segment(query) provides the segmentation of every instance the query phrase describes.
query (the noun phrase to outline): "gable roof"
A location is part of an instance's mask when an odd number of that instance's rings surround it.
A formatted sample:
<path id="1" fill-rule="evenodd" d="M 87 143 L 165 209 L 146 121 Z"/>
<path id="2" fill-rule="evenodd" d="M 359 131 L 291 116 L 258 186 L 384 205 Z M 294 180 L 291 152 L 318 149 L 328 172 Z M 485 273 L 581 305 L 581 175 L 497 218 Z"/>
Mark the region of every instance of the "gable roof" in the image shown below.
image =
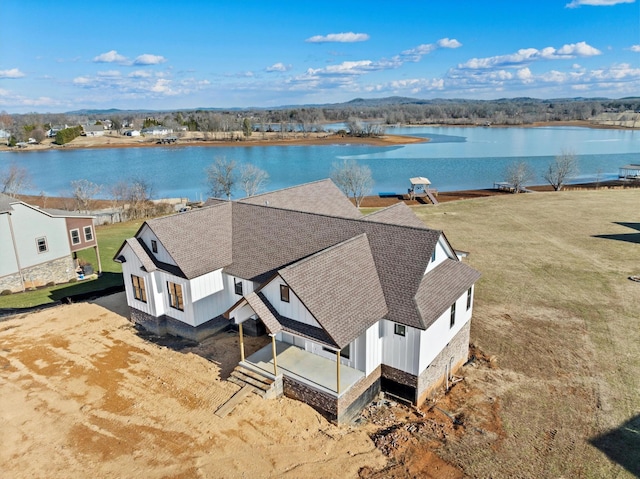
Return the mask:
<path id="1" fill-rule="evenodd" d="M 417 307 L 425 323 L 425 327 L 429 327 L 443 313 L 467 290 L 479 279 L 480 273 L 467 265 L 457 260 L 447 259 L 424 276 L 415 298 Z"/>
<path id="2" fill-rule="evenodd" d="M 270 206 L 278 208 L 335 216 L 351 218 L 358 218 L 363 217 L 361 213 L 330 179 L 325 179 L 258 195 L 239 200 L 239 202 L 249 204 Z"/>
<path id="3" fill-rule="evenodd" d="M 212 206 L 147 221 L 145 225 L 149 228 L 162 244 L 185 277 L 190 279 L 224 267 L 232 263 L 232 254 L 231 203 L 223 202 Z"/>
<path id="4" fill-rule="evenodd" d="M 341 350 L 369 327 L 385 316 L 388 310 L 366 234 L 360 234 L 341 243 L 321 251 L 280 270 L 279 274 Z"/>
<path id="5" fill-rule="evenodd" d="M 417 217 L 410 207 L 403 202 L 398 202 L 398 203 L 374 212 L 364 217 L 365 220 L 368 221 L 414 227 L 427 229 L 427 227 L 422 220 Z"/>

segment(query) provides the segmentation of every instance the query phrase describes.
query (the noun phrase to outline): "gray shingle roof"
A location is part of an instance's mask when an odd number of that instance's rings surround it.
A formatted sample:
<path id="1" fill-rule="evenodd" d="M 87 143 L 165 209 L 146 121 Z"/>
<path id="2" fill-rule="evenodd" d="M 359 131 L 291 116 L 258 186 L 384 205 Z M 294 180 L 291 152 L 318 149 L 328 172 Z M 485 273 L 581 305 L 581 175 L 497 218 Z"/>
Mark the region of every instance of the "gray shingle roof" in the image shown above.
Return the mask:
<path id="1" fill-rule="evenodd" d="M 179 267 L 185 277 L 190 279 L 224 267 L 232 262 L 232 255 L 231 203 L 225 202 L 209 207 L 147 221 L 147 225 L 153 232 Z"/>
<path id="2" fill-rule="evenodd" d="M 427 227 L 404 202 L 400 202 L 386 208 L 376 211 L 364 217 L 365 220 L 368 221 L 414 227 L 427 229 Z"/>
<path id="3" fill-rule="evenodd" d="M 326 249 L 293 264 L 279 271 L 280 275 L 332 339 L 341 349 L 359 336 L 362 332 L 385 316 L 387 312 L 386 303 L 366 234 L 360 234 L 337 245 Z"/>
<path id="4" fill-rule="evenodd" d="M 427 328 L 443 313 L 466 291 L 480 278 L 480 273 L 462 262 L 450 259 L 446 259 L 445 261 L 426 274 L 423 279 L 416 295 L 416 304 L 420 313 Z"/>
<path id="5" fill-rule="evenodd" d="M 318 181 L 283 189 L 238 200 L 243 203 L 250 204 L 270 206 L 283 209 L 291 209 L 325 215 L 352 218 L 358 218 L 363 217 L 361 213 L 330 179 Z"/>
<path id="6" fill-rule="evenodd" d="M 249 305 L 262 321 L 270 334 L 276 334 L 283 330 L 282 326 L 264 301 L 264 297 L 253 292 L 245 297 L 246 300 Z"/>

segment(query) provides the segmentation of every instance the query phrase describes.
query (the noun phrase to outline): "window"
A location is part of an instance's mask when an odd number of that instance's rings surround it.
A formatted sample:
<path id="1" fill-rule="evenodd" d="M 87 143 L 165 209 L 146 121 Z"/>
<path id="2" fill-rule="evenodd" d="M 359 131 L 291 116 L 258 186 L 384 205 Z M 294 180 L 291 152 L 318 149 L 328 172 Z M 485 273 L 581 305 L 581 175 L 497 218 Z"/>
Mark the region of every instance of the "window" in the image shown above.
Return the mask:
<path id="1" fill-rule="evenodd" d="M 170 300 L 170 306 L 175 309 L 182 311 L 184 311 L 184 307 L 182 291 L 182 286 L 178 284 L 170 282 L 167 282 Z"/>
<path id="2" fill-rule="evenodd" d="M 289 295 L 289 287 L 286 285 L 282 285 L 281 283 L 280 288 L 280 295 L 281 301 L 289 303 L 290 302 Z"/>
<path id="3" fill-rule="evenodd" d="M 405 336 L 406 334 L 406 326 L 398 324 L 395 324 L 394 327 L 394 334 L 401 336 Z"/>
<path id="4" fill-rule="evenodd" d="M 36 241 L 38 253 L 43 253 L 48 251 L 48 247 L 46 237 L 40 237 L 42 238 L 37 238 Z"/>
<path id="5" fill-rule="evenodd" d="M 93 234 L 92 227 L 90 226 L 85 226 L 84 229 L 84 233 L 85 241 L 92 241 L 93 239 Z"/>
<path id="6" fill-rule="evenodd" d="M 151 248 L 153 253 L 158 253 L 157 241 L 155 240 L 151 240 Z"/>
<path id="7" fill-rule="evenodd" d="M 456 304 L 457 303 L 453 303 L 451 307 L 450 314 L 450 327 L 453 327 L 455 324 Z"/>
<path id="8" fill-rule="evenodd" d="M 70 231 L 72 245 L 76 245 L 80 243 L 80 236 L 79 231 L 78 229 L 74 229 Z"/>
<path id="9" fill-rule="evenodd" d="M 242 296 L 243 294 L 243 287 L 242 282 L 237 280 L 234 277 L 234 286 L 235 294 Z"/>
<path id="10" fill-rule="evenodd" d="M 435 262 L 436 258 L 436 250 L 435 247 L 432 253 L 431 260 L 431 262 Z"/>
<path id="11" fill-rule="evenodd" d="M 340 351 L 340 355 L 341 357 L 346 359 L 350 359 L 350 346 L 351 346 L 350 344 L 348 345 Z"/>
<path id="12" fill-rule="evenodd" d="M 144 278 L 133 275 L 131 275 L 132 282 L 133 286 L 134 295 L 135 299 L 147 303 Z"/>
<path id="13" fill-rule="evenodd" d="M 471 307 L 472 297 L 472 287 L 470 287 L 467 292 L 467 299 L 466 308 L 468 311 Z"/>

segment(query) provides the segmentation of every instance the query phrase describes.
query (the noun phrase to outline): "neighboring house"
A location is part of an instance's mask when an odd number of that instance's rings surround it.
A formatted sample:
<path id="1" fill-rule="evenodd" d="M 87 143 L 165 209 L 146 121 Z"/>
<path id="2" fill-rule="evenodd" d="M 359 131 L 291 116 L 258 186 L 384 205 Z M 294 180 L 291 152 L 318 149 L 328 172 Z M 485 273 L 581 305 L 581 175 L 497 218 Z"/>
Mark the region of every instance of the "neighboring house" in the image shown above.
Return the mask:
<path id="1" fill-rule="evenodd" d="M 85 136 L 104 136 L 105 132 L 104 126 L 102 125 L 84 125 L 83 127 L 83 131 Z"/>
<path id="2" fill-rule="evenodd" d="M 53 125 L 46 133 L 48 138 L 49 137 L 55 137 L 58 132 L 69 127 L 65 124 L 63 125 Z"/>
<path id="3" fill-rule="evenodd" d="M 98 244 L 96 240 L 93 217 L 63 210 L 41 209 L 0 193 L 0 291 L 8 290 L 15 292 L 52 283 L 65 283 L 76 277 L 77 263 L 75 259 L 77 251 L 94 248 L 100 271 Z"/>
<path id="4" fill-rule="evenodd" d="M 8 144 L 11 136 L 10 132 L 6 131 L 7 130 L 0 129 L 0 143 Z"/>
<path id="5" fill-rule="evenodd" d="M 462 262 L 441 231 L 428 229 L 403 202 L 364 217 L 329 179 L 235 201 L 210 200 L 204 208 L 145 222 L 136 234 L 122 245 L 114 258 L 122 264 L 128 302 L 133 321 L 158 334 L 172 334 L 199 340 L 224 327 L 226 317 L 239 327 L 241 364 L 252 378 L 265 377 L 288 396 L 307 402 L 333 421 L 348 421 L 382 390 L 419 405 L 467 360 L 474 288 L 480 274 Z M 272 344 L 245 358 L 242 335 L 249 331 L 255 334 L 265 330 L 272 338 Z"/>
<path id="6" fill-rule="evenodd" d="M 152 127 L 145 128 L 141 130 L 141 134 L 145 135 L 158 136 L 171 134 L 173 133 L 173 129 L 162 126 L 150 126 Z"/>
<path id="7" fill-rule="evenodd" d="M 141 134 L 139 130 L 128 130 L 124 132 L 125 137 L 126 136 L 135 137 L 139 137 Z"/>

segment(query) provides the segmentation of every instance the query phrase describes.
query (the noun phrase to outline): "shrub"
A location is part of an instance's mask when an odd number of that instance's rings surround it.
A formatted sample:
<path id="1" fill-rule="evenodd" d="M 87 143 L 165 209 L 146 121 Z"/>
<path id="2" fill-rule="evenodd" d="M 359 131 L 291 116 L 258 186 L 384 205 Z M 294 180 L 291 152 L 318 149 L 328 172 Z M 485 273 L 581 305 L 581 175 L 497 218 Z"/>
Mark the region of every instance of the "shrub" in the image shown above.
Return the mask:
<path id="1" fill-rule="evenodd" d="M 0 296 L 7 296 L 12 294 L 12 291 L 7 289 L 0 291 Z"/>
<path id="2" fill-rule="evenodd" d="M 62 129 L 56 133 L 55 142 L 56 144 L 61 145 L 68 143 L 74 139 L 82 134 L 82 127 L 78 125 L 74 127 Z"/>

